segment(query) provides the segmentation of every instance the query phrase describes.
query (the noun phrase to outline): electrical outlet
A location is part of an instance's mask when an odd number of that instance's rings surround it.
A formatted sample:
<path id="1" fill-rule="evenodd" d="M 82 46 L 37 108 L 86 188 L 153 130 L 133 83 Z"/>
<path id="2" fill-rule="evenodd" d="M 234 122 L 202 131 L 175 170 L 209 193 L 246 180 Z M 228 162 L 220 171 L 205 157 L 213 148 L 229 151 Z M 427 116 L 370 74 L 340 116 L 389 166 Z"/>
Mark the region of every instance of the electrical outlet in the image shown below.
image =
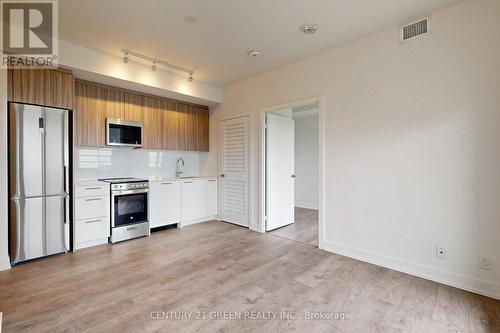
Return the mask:
<path id="1" fill-rule="evenodd" d="M 481 256 L 480 259 L 480 268 L 484 270 L 492 270 L 492 258 L 488 257 L 485 257 Z"/>
<path id="2" fill-rule="evenodd" d="M 436 258 L 444 260 L 448 259 L 447 258 L 447 249 L 444 247 L 440 246 L 436 246 Z"/>

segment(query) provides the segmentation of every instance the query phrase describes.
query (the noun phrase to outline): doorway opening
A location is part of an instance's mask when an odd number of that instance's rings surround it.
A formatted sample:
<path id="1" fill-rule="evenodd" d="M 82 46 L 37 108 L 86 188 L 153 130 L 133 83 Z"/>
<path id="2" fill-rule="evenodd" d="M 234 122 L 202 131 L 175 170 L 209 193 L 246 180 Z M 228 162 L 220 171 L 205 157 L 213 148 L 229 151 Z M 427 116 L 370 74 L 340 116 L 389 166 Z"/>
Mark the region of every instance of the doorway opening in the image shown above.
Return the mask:
<path id="1" fill-rule="evenodd" d="M 320 150 L 320 103 L 316 100 L 278 108 L 264 112 L 264 142 L 263 146 L 264 172 L 264 211 L 265 231 L 272 235 L 318 247 L 320 242 L 320 183 L 321 165 Z"/>

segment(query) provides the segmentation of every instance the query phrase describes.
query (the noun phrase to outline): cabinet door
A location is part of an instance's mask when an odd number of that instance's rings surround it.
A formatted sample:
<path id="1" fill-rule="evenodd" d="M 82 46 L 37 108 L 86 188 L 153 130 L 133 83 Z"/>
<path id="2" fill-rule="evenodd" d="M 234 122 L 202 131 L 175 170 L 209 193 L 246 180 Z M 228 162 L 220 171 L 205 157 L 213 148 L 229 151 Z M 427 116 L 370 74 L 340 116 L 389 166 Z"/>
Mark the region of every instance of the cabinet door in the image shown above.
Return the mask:
<path id="1" fill-rule="evenodd" d="M 8 68 L 8 93 L 9 101 L 15 102 L 41 105 L 45 105 L 45 70 L 41 69 L 17 69 Z"/>
<path id="2" fill-rule="evenodd" d="M 144 123 L 143 143 L 143 147 L 147 149 L 161 149 L 161 143 L 160 130 L 158 124 L 161 120 L 161 114 L 158 108 L 158 100 L 154 98 L 150 97 L 144 97 L 143 109 Z"/>
<path id="3" fill-rule="evenodd" d="M 103 87 L 86 83 L 82 81 L 76 81 L 75 86 L 75 94 L 74 115 L 73 119 L 75 135 L 75 144 L 78 146 L 86 146 L 101 147 L 105 145 L 104 134 L 105 130 L 104 115 L 104 108 L 105 100 L 104 100 L 106 93 Z"/>
<path id="4" fill-rule="evenodd" d="M 190 105 L 182 103 L 178 103 L 179 132 L 179 150 L 186 151 L 196 151 L 196 128 L 197 124 L 196 117 L 196 108 Z"/>
<path id="5" fill-rule="evenodd" d="M 124 113 L 123 118 L 126 120 L 144 122 L 143 103 L 143 96 L 138 94 L 130 93 L 125 92 L 124 95 Z"/>
<path id="6" fill-rule="evenodd" d="M 209 112 L 207 108 L 196 107 L 196 129 L 195 138 L 196 136 L 195 150 L 198 151 L 209 152 Z"/>
<path id="7" fill-rule="evenodd" d="M 150 185 L 149 202 L 150 200 L 150 215 L 149 219 L 151 228 L 163 226 L 180 222 L 181 218 L 181 184 L 178 182 L 152 182 Z"/>
<path id="8" fill-rule="evenodd" d="M 124 99 L 124 92 L 119 90 L 114 89 L 109 87 L 101 87 L 104 93 L 103 106 L 104 107 L 101 122 L 104 124 L 102 132 L 102 137 L 106 139 L 106 118 L 124 119 L 125 104 Z M 104 140 L 104 145 L 106 144 L 105 139 Z"/>
<path id="9" fill-rule="evenodd" d="M 72 73 L 60 70 L 47 69 L 44 74 L 45 86 L 45 105 L 58 108 L 73 109 L 74 85 L 74 78 Z"/>
<path id="10" fill-rule="evenodd" d="M 205 205 L 205 193 L 204 188 L 205 184 L 201 181 L 182 181 L 182 218 L 183 222 L 188 222 L 204 217 Z"/>
<path id="11" fill-rule="evenodd" d="M 215 216 L 218 214 L 218 189 L 217 182 L 215 179 L 205 180 L 205 208 L 204 217 L 208 217 Z"/>
<path id="12" fill-rule="evenodd" d="M 180 150 L 191 151 L 208 151 L 209 116 L 208 109 L 182 103 L 178 103 L 179 131 L 179 142 Z"/>
<path id="13" fill-rule="evenodd" d="M 161 125 L 160 130 L 162 138 L 162 149 L 167 150 L 179 150 L 180 145 L 179 142 L 179 119 L 177 115 L 177 105 L 174 101 L 168 100 L 161 100 L 160 105 L 161 111 Z"/>

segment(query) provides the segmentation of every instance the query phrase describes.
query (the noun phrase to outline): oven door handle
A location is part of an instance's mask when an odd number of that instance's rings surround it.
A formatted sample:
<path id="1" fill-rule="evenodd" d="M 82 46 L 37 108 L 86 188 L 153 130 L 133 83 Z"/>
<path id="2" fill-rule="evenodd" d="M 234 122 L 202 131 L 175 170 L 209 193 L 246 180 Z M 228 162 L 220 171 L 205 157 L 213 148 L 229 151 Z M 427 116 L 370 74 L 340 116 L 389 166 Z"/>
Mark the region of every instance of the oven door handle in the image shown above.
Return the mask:
<path id="1" fill-rule="evenodd" d="M 149 189 L 139 189 L 135 190 L 121 190 L 111 191 L 112 198 L 113 197 L 123 195 L 141 194 L 150 192 L 149 191 Z"/>

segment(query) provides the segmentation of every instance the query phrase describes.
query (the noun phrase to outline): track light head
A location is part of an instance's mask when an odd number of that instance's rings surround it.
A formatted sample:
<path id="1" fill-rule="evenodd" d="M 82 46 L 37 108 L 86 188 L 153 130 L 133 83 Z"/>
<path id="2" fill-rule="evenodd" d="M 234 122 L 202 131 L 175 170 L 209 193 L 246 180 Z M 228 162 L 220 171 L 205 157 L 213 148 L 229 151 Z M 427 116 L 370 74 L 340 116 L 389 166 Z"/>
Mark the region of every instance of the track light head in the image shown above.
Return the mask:
<path id="1" fill-rule="evenodd" d="M 155 63 L 153 62 L 151 69 L 153 72 L 156 71 L 157 68 Z"/>
<path id="2" fill-rule="evenodd" d="M 192 82 L 194 80 L 192 75 L 191 73 L 188 79 L 189 82 Z"/>
<path id="3" fill-rule="evenodd" d="M 126 64 L 128 64 L 129 61 L 128 54 L 124 54 L 126 55 L 123 57 L 123 62 Z"/>

